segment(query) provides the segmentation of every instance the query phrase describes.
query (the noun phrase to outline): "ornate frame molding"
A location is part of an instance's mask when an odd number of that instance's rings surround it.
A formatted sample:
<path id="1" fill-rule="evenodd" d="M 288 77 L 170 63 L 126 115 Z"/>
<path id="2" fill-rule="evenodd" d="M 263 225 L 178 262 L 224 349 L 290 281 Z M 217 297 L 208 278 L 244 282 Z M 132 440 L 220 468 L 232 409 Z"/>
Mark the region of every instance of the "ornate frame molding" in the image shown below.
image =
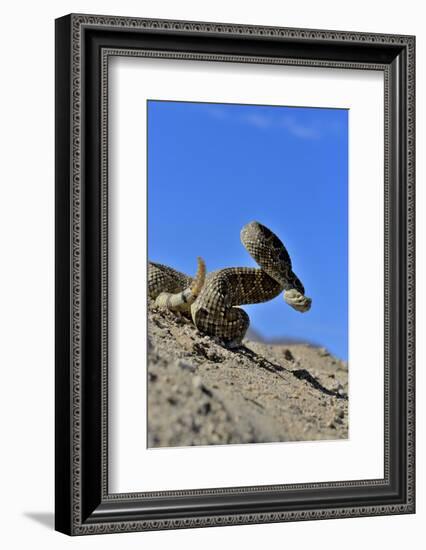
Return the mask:
<path id="1" fill-rule="evenodd" d="M 57 166 L 56 181 L 57 203 L 57 357 L 56 361 L 57 431 L 57 529 L 75 535 L 161 529 L 365 516 L 414 512 L 414 256 L 415 80 L 414 37 L 315 30 L 84 15 L 71 15 L 57 20 Z M 280 64 L 384 71 L 385 81 L 385 435 L 385 475 L 383 480 L 375 480 L 149 493 L 108 494 L 107 453 L 108 354 L 107 349 L 108 281 L 107 202 L 108 198 L 107 143 L 108 106 L 108 58 L 116 55 L 198 60 Z M 306 510 L 258 508 L 246 513 L 189 514 L 173 518 L 170 514 L 153 518 L 141 506 L 138 515 L 123 512 L 129 506 L 134 508 L 145 499 L 186 497 L 237 496 L 242 500 L 252 493 L 288 493 L 325 490 L 330 491 L 387 488 L 394 485 L 397 472 L 400 489 L 379 504 L 314 506 L 307 498 Z M 120 37 L 112 43 L 97 43 L 97 30 L 135 38 L 138 34 L 148 40 L 154 36 L 167 35 L 171 41 L 183 37 L 202 37 L 229 38 L 239 44 L 256 39 L 267 42 L 299 44 L 314 53 L 313 47 L 323 45 L 334 58 L 197 52 L 164 48 L 120 46 Z M 99 300 L 95 303 L 98 308 L 99 387 L 88 387 L 84 369 L 90 340 L 85 329 L 87 305 L 88 252 L 95 250 L 87 235 L 94 230 L 92 220 L 97 220 L 100 249 L 97 257 Z M 88 217 L 86 207 L 88 172 L 87 149 L 90 145 L 86 129 L 91 123 L 100 136 L 99 159 L 99 189 L 99 212 Z M 101 392 L 96 420 L 99 448 L 94 452 L 88 447 L 84 429 L 88 414 L 85 404 L 88 395 L 97 389 Z M 97 66 L 100 91 L 100 116 L 96 123 L 89 122 L 90 110 L 96 100 L 90 98 L 92 83 L 86 70 Z M 394 438 L 404 442 L 406 467 L 395 473 Z M 382 62 L 367 57 L 357 60 L 360 44 L 389 57 Z M 400 409 L 405 411 L 404 424 L 396 434 L 394 412 L 397 397 Z M 403 311 L 397 310 L 391 286 L 398 285 Z M 85 464 L 85 454 L 94 454 L 95 466 Z M 396 128 L 395 108 L 406 124 Z M 395 345 L 390 338 L 395 332 L 405 339 Z M 87 482 L 89 473 L 98 475 L 95 482 Z M 69 221 L 68 225 L 58 219 L 65 215 Z M 394 387 L 398 378 L 402 383 L 402 389 Z M 64 391 L 68 391 L 69 400 L 64 400 Z M 396 274 L 396 261 L 402 263 Z"/>

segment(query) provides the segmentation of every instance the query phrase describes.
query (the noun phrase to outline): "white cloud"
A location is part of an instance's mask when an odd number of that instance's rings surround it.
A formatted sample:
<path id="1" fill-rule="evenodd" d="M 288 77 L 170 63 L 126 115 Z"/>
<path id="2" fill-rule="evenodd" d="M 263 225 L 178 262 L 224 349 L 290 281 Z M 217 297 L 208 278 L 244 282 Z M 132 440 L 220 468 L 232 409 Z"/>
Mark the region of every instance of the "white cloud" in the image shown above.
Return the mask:
<path id="1" fill-rule="evenodd" d="M 310 126 L 302 124 L 298 122 L 292 117 L 283 117 L 281 120 L 282 126 L 288 130 L 291 134 L 297 137 L 304 139 L 319 139 L 321 136 L 321 132 L 318 124 L 313 123 Z"/>
<path id="2" fill-rule="evenodd" d="M 262 112 L 261 108 L 256 112 L 253 108 L 242 114 L 240 109 L 236 113 L 231 109 L 212 104 L 205 110 L 209 115 L 217 120 L 228 121 L 230 122 L 244 124 L 264 130 L 271 129 L 284 129 L 290 134 L 300 139 L 309 140 L 318 140 L 326 133 L 338 134 L 341 130 L 339 122 L 335 121 L 320 122 L 319 120 L 314 120 L 309 124 L 300 123 L 294 115 L 289 114 L 274 116 L 269 113 Z"/>
<path id="3" fill-rule="evenodd" d="M 218 120 L 224 120 L 228 118 L 228 112 L 225 108 L 218 105 L 213 104 L 209 104 L 205 106 L 205 108 L 206 112 L 213 118 L 214 118 Z"/>
<path id="4" fill-rule="evenodd" d="M 254 126 L 258 128 L 268 128 L 273 126 L 273 119 L 259 113 L 251 112 L 253 113 L 248 113 L 242 116 L 240 119 L 242 122 Z"/>

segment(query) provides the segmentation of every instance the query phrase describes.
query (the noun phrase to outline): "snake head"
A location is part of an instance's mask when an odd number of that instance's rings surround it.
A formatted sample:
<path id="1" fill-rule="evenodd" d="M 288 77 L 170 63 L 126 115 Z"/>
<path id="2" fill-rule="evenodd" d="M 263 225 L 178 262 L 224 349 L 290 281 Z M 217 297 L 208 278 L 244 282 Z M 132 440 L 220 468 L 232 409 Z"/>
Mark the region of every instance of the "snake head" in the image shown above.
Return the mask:
<path id="1" fill-rule="evenodd" d="M 284 299 L 291 307 L 297 311 L 302 312 L 302 313 L 307 311 L 311 308 L 312 299 L 304 295 L 295 289 L 294 288 L 284 292 Z"/>
<path id="2" fill-rule="evenodd" d="M 256 262 L 269 276 L 282 285 L 283 290 L 287 290 L 294 289 L 303 295 L 305 291 L 303 285 L 292 269 L 292 263 L 289 254 L 281 240 L 269 229 L 257 221 L 253 221 L 245 225 L 241 231 L 241 240 L 245 248 Z"/>

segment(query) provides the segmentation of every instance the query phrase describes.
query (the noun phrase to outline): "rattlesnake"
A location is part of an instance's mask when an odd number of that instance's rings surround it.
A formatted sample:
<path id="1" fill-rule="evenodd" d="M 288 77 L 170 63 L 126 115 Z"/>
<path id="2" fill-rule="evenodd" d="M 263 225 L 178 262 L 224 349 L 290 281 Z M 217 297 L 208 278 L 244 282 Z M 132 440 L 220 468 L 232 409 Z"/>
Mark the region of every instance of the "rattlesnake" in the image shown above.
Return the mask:
<path id="1" fill-rule="evenodd" d="M 206 275 L 205 264 L 199 257 L 197 275 L 193 278 L 170 267 L 152 262 L 148 263 L 148 293 L 157 306 L 180 312 L 190 317 L 198 330 L 218 338 L 231 347 L 240 345 L 249 325 L 249 317 L 243 309 L 235 306 L 265 302 L 274 298 L 284 291 L 284 300 L 297 311 L 304 312 L 310 309 L 311 299 L 304 295 L 305 291 L 300 279 L 294 274 L 290 257 L 284 245 L 272 231 L 258 222 L 254 221 L 244 226 L 241 231 L 241 242 L 260 268 L 237 267 L 221 269 Z"/>

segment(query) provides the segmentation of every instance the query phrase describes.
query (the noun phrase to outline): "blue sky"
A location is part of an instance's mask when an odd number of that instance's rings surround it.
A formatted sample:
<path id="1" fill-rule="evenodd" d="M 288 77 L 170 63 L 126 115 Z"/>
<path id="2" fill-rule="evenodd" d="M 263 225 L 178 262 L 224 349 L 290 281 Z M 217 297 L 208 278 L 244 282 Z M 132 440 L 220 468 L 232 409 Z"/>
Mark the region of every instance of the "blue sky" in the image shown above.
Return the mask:
<path id="1" fill-rule="evenodd" d="M 240 229 L 250 221 L 257 220 L 270 228 L 284 243 L 292 259 L 293 267 L 313 301 L 311 310 L 303 315 L 286 305 L 281 295 L 270 302 L 244 307 L 250 316 L 252 328 L 267 338 L 281 338 L 297 339 L 324 346 L 340 358 L 348 359 L 348 110 L 339 109 L 154 101 L 148 103 L 148 254 L 150 260 L 170 265 L 189 274 L 195 273 L 197 255 L 204 257 L 208 271 L 231 266 L 255 266 L 254 262 L 240 242 Z"/>

